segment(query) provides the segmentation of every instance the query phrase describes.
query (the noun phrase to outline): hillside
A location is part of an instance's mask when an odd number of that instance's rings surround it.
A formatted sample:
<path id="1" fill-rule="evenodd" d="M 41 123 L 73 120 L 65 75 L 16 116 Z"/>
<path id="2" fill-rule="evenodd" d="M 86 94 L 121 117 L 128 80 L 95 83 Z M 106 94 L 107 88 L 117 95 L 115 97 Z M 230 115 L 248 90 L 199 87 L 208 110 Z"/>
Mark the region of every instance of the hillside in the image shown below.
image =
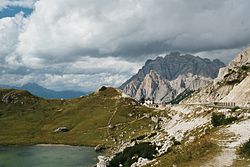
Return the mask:
<path id="1" fill-rule="evenodd" d="M 34 96 L 28 92 L 12 89 L 0 89 L 0 126 L 5 128 L 0 128 L 0 145 L 11 144 L 27 144 L 50 143 L 78 145 L 84 145 L 95 146 L 98 144 L 103 144 L 110 146 L 137 136 L 148 132 L 150 129 L 148 125 L 153 121 L 144 115 L 152 111 L 144 107 L 139 106 L 135 100 L 128 98 L 122 97 L 122 93 L 112 88 L 106 88 L 104 87 L 97 92 L 81 98 L 66 100 L 47 100 Z M 61 127 L 66 127 L 69 132 L 56 133 L 53 131 Z M 120 136 L 123 131 L 123 137 Z"/>
<path id="2" fill-rule="evenodd" d="M 28 92 L 12 89 L 0 89 L 0 127 L 6 127 L 0 129 L 0 145 L 13 144 L 41 144 L 39 143 L 82 145 L 95 146 L 100 144 L 110 148 L 107 153 L 106 157 L 99 157 L 98 167 L 116 167 L 121 164 L 126 167 L 144 166 L 171 167 L 174 165 L 187 167 L 200 166 L 227 166 L 232 165 L 242 167 L 250 164 L 246 159 L 241 159 L 236 157 L 241 155 L 237 151 L 239 147 L 249 139 L 250 131 L 248 127 L 250 110 L 246 109 L 220 108 L 201 105 L 177 105 L 160 110 L 149 109 L 139 105 L 135 100 L 126 97 L 119 91 L 113 88 L 103 87 L 96 92 L 82 98 L 67 100 L 47 100 L 34 96 Z M 67 130 L 54 132 L 61 128 Z"/>
<path id="3" fill-rule="evenodd" d="M 188 54 L 182 55 L 178 52 L 174 52 L 164 57 L 158 57 L 154 60 L 147 60 L 144 66 L 133 76 L 123 84 L 119 88 L 123 90 L 123 92 L 138 100 L 142 98 L 154 98 L 155 102 L 159 103 L 162 102 L 169 102 L 181 93 L 187 89 L 192 90 L 196 90 L 203 87 L 212 82 L 213 79 L 217 77 L 220 68 L 226 66 L 220 60 L 216 59 L 212 61 L 211 60 L 193 56 Z"/>
<path id="4" fill-rule="evenodd" d="M 238 106 L 249 106 L 250 104 L 250 68 L 250 48 L 248 48 L 237 55 L 233 61 L 226 67 L 221 69 L 220 70 L 218 77 L 215 79 L 213 83 L 209 84 L 206 88 L 202 89 L 189 98 L 183 101 L 182 103 L 202 103 L 225 102 L 232 102 L 236 104 Z"/>

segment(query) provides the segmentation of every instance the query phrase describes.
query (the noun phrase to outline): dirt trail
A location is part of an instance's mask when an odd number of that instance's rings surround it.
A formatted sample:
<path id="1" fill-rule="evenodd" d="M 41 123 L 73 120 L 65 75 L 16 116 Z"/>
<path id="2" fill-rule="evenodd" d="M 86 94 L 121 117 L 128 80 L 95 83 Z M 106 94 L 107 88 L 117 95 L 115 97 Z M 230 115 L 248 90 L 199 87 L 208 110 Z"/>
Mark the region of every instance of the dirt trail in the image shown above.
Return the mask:
<path id="1" fill-rule="evenodd" d="M 225 128 L 221 129 L 218 133 L 224 134 L 223 135 L 223 136 L 227 135 L 228 136 L 227 139 L 218 139 L 217 141 L 219 145 L 222 149 L 222 152 L 218 155 L 202 166 L 203 167 L 232 167 L 233 163 L 238 157 L 238 155 L 236 153 L 237 148 L 242 144 L 249 140 L 250 136 L 250 121 L 249 119 L 238 123 L 233 124 Z"/>

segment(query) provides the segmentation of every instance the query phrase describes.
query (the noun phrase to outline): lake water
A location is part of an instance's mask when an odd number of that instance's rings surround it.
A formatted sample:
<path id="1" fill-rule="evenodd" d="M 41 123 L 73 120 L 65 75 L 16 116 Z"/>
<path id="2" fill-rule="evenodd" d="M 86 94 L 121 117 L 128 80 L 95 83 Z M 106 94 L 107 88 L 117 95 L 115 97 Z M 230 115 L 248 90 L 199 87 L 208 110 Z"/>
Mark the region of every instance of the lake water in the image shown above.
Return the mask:
<path id="1" fill-rule="evenodd" d="M 95 152 L 93 148 L 73 146 L 8 146 L 0 147 L 0 167 L 93 167 L 97 162 L 97 157 L 99 155 Z"/>

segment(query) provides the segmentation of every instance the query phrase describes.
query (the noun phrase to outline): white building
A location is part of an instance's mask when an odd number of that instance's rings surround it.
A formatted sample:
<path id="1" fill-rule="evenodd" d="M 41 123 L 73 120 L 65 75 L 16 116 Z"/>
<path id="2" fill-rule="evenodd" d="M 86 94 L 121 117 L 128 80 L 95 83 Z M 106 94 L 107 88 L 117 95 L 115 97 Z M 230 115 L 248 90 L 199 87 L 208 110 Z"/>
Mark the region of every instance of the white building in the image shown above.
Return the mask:
<path id="1" fill-rule="evenodd" d="M 149 99 L 149 98 L 145 100 L 145 104 L 147 105 L 151 105 L 154 104 L 154 99 Z"/>

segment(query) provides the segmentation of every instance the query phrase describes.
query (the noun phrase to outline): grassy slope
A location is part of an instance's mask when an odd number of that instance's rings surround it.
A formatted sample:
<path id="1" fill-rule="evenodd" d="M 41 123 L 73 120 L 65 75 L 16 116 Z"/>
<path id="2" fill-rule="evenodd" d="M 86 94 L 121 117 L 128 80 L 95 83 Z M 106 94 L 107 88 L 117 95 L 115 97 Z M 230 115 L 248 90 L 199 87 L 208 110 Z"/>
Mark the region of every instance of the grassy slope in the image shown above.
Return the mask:
<path id="1" fill-rule="evenodd" d="M 149 118 L 144 118 L 140 120 L 135 119 L 142 117 L 144 113 L 148 113 L 152 110 L 141 106 L 131 104 L 134 100 L 126 98 L 122 98 L 120 93 L 111 87 L 107 89 L 81 98 L 61 101 L 62 100 L 46 100 L 37 98 L 25 91 L 23 91 L 0 89 L 0 100 L 2 100 L 4 95 L 10 92 L 19 98 L 19 102 L 15 104 L 0 102 L 0 144 L 27 144 L 50 143 L 94 146 L 98 144 L 105 144 L 109 146 L 113 145 L 114 143 L 112 139 L 123 140 L 141 135 L 150 131 L 149 125 L 151 122 Z M 54 133 L 53 130 L 61 126 L 65 126 L 71 130 L 66 133 Z M 109 120 L 111 125 L 118 125 L 113 129 L 109 129 L 108 127 Z M 123 131 L 124 133 L 124 137 L 119 137 Z M 129 113 L 134 116 L 128 116 Z M 132 133 L 133 130 L 137 133 Z M 21 100 L 23 104 L 20 103 Z"/>
<path id="2" fill-rule="evenodd" d="M 175 165 L 179 166 L 192 167 L 200 166 L 204 165 L 205 162 L 211 159 L 220 152 L 220 149 L 217 144 L 212 141 L 211 140 L 209 135 L 205 135 L 200 138 L 197 139 L 193 142 L 189 144 L 183 144 L 176 146 L 172 147 L 171 151 L 168 153 L 156 159 L 159 163 L 155 164 L 154 162 L 151 164 L 147 165 L 147 167 L 151 166 L 151 165 L 159 167 L 171 167 Z"/>

